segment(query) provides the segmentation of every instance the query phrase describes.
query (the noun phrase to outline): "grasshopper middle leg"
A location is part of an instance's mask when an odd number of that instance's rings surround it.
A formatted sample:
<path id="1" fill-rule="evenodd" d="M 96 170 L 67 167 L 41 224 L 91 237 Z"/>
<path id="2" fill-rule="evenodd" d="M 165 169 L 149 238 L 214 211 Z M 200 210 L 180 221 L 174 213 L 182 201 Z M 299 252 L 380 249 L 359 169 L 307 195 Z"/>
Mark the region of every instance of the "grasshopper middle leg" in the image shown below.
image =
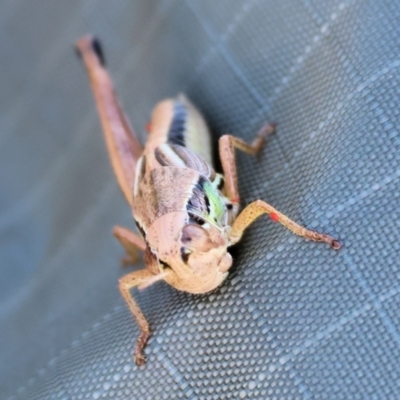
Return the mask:
<path id="1" fill-rule="evenodd" d="M 140 251 L 144 252 L 146 248 L 145 241 L 139 236 L 133 232 L 128 229 L 121 226 L 115 226 L 113 230 L 113 234 L 119 241 L 126 251 L 126 255 L 122 258 L 121 263 L 124 266 L 135 264 L 138 260 Z"/>
<path id="2" fill-rule="evenodd" d="M 150 327 L 145 317 L 130 292 L 130 289 L 141 284 L 146 284 L 146 282 L 154 280 L 154 275 L 150 272 L 146 270 L 138 270 L 130 273 L 120 278 L 119 283 L 119 289 L 131 312 L 135 318 L 140 329 L 140 334 L 135 347 L 134 356 L 135 363 L 139 366 L 145 364 L 145 358 L 143 354 L 143 350 L 150 336 Z"/>
<path id="3" fill-rule="evenodd" d="M 267 203 L 261 200 L 257 200 L 250 204 L 241 212 L 232 225 L 231 236 L 233 242 L 239 241 L 245 229 L 257 218 L 263 214 L 269 214 L 272 220 L 280 223 L 297 235 L 310 240 L 328 243 L 332 248 L 338 250 L 341 246 L 340 242 L 329 235 L 311 230 L 305 228 L 295 222 L 285 215 L 283 214 Z"/>

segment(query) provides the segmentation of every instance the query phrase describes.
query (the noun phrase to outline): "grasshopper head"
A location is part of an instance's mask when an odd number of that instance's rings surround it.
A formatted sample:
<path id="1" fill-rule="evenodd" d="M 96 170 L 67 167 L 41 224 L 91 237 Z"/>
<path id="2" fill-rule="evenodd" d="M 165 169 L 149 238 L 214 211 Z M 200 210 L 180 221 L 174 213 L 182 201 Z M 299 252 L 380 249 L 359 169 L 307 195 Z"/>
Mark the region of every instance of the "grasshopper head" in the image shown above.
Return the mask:
<path id="1" fill-rule="evenodd" d="M 149 246 L 158 257 L 160 272 L 165 271 L 169 272 L 165 280 L 174 287 L 180 290 L 192 293 L 206 293 L 218 287 L 225 279 L 232 264 L 232 256 L 227 252 L 228 242 L 226 229 L 221 229 L 211 224 L 205 224 L 201 225 L 187 221 L 187 214 L 183 212 L 172 212 L 162 216 L 153 223 L 146 236 Z"/>

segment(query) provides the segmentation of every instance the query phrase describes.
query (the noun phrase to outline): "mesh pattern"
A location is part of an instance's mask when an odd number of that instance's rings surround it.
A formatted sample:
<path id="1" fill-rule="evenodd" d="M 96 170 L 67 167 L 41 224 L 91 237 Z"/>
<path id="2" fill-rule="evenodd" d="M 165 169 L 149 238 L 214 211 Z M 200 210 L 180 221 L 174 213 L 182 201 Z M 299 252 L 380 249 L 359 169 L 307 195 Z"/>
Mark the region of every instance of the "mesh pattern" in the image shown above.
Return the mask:
<path id="1" fill-rule="evenodd" d="M 240 1 L 151 0 L 106 2 L 72 1 L 67 3 L 43 1 L 41 5 L 19 1 L 2 3 L 0 45 L 4 63 L 0 101 L 0 177 L 3 189 L 0 194 L 0 260 L 3 267 L 0 274 L 0 397 L 8 400 L 37 399 L 314 399 L 394 399 L 400 391 L 399 246 L 400 136 L 397 128 L 400 88 L 399 67 L 400 9 L 395 1 L 366 2 L 362 0 Z M 154 331 L 146 352 L 149 362 L 140 369 L 133 364 L 131 356 L 138 329 L 117 291 L 118 259 L 122 252 L 109 233 L 113 224 L 132 226 L 132 221 L 111 173 L 84 70 L 72 55 L 72 42 L 83 33 L 94 32 L 103 40 L 108 64 L 126 109 L 139 136 L 156 101 L 184 91 L 204 113 L 216 135 L 229 131 L 249 140 L 265 120 L 278 122 L 278 131 L 258 158 L 238 154 L 239 180 L 243 204 L 261 197 L 300 223 L 339 237 L 345 246 L 338 252 L 303 240 L 261 217 L 233 250 L 235 264 L 227 281 L 215 293 L 199 296 L 180 293 L 161 282 L 135 295 Z"/>

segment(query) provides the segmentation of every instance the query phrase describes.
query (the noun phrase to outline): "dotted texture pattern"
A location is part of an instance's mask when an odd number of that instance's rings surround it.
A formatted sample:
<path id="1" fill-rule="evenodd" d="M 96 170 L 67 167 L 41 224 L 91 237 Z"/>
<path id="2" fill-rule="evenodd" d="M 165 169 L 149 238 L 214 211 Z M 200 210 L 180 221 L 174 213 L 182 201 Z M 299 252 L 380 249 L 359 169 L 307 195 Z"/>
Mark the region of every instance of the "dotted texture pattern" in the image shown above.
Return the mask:
<path id="1" fill-rule="evenodd" d="M 17 400 L 60 399 L 394 399 L 400 394 L 400 243 L 400 134 L 399 130 L 400 78 L 400 6 L 397 1 L 333 0 L 245 0 L 172 0 L 33 2 L 0 0 L 0 45 L 2 69 L 0 101 L 0 399 Z M 93 32 L 102 39 L 110 72 L 138 136 L 145 141 L 144 128 L 152 108 L 160 99 L 185 92 L 204 113 L 216 137 L 229 131 L 249 141 L 265 121 L 278 122 L 278 131 L 258 157 L 237 154 L 242 205 L 261 197 L 303 225 L 338 236 L 345 246 L 337 253 L 324 245 L 306 242 L 264 217 L 255 222 L 232 252 L 235 262 L 228 280 L 214 293 L 199 296 L 184 294 L 161 282 L 135 295 L 154 331 L 146 351 L 148 363 L 137 369 L 131 357 L 138 329 L 117 291 L 117 278 L 125 273 L 117 263 L 123 252 L 110 234 L 114 223 L 132 227 L 132 218 L 112 175 L 85 72 L 74 56 L 72 44 L 82 33 Z"/>

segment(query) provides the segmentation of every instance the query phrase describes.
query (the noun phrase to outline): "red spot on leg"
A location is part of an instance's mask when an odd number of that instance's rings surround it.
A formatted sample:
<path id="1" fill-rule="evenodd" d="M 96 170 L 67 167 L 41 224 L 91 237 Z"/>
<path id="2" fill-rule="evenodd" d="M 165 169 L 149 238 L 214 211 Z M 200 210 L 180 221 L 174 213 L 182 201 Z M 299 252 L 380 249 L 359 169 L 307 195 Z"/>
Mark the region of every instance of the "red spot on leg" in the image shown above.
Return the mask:
<path id="1" fill-rule="evenodd" d="M 239 203 L 240 200 L 237 196 L 236 198 L 232 198 L 229 200 L 233 203 L 237 203 L 235 204 Z"/>
<path id="2" fill-rule="evenodd" d="M 151 124 L 149 121 L 145 126 L 146 131 L 149 133 L 151 129 Z"/>
<path id="3" fill-rule="evenodd" d="M 269 215 L 272 221 L 277 222 L 279 222 L 280 218 L 279 217 L 276 213 L 272 212 Z"/>

